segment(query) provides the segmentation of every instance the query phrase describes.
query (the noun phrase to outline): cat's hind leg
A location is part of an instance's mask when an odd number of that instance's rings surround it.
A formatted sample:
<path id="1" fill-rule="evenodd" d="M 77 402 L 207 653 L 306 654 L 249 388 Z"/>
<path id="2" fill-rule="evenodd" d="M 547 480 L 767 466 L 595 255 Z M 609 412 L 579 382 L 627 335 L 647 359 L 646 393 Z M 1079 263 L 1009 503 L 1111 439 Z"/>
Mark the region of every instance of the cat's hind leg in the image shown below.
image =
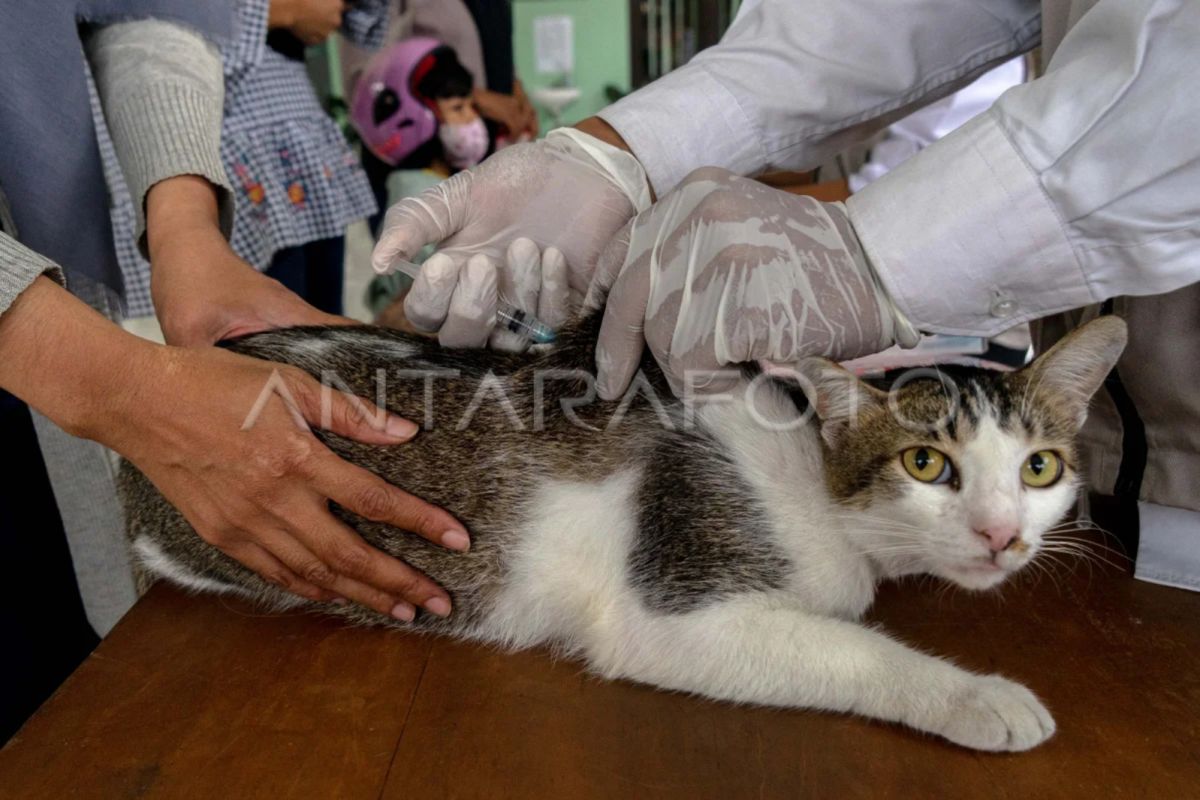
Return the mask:
<path id="1" fill-rule="evenodd" d="M 608 631 L 584 646 L 593 667 L 608 677 L 627 679 L 722 700 L 777 706 L 800 707 L 855 713 L 882 720 L 902 723 L 974 749 L 996 751 L 1029 749 L 1052 736 L 1056 725 L 1048 712 L 1028 688 L 997 675 L 977 675 L 906 646 L 873 629 L 847 621 L 811 615 L 773 602 L 767 595 L 743 597 L 684 614 L 632 613 L 618 631 Z"/>

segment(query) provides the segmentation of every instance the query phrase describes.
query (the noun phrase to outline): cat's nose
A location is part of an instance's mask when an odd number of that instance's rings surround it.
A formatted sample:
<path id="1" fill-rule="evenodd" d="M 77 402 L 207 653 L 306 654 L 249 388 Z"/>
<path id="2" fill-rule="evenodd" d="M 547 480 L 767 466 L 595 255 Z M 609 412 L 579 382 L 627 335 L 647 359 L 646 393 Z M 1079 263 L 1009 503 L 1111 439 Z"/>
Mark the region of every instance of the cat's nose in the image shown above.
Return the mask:
<path id="1" fill-rule="evenodd" d="M 974 529 L 974 533 L 988 540 L 989 549 L 994 553 L 998 553 L 1007 549 L 1017 540 L 1019 532 L 1016 526 L 995 525 L 981 529 Z"/>

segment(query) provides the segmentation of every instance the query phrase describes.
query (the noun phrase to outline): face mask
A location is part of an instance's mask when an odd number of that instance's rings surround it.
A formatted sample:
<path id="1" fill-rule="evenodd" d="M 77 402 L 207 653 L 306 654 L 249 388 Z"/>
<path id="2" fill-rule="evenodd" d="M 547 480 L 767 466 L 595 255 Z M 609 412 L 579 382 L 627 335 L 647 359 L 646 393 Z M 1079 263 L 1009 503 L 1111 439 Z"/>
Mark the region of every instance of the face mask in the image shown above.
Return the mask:
<path id="1" fill-rule="evenodd" d="M 486 125 L 480 117 L 471 122 L 463 124 L 441 124 L 438 133 L 448 165 L 455 169 L 466 169 L 480 162 L 486 154 L 489 142 Z"/>

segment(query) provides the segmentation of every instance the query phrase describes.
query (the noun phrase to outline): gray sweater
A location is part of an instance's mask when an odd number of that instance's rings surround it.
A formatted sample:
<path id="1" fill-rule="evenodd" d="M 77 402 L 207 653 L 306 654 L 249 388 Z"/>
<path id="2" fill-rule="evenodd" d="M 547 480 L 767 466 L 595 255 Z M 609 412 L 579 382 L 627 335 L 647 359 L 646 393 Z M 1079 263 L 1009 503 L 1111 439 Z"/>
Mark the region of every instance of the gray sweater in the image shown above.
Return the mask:
<path id="1" fill-rule="evenodd" d="M 142 20 L 100 27 L 86 39 L 85 46 L 100 95 L 106 119 L 127 184 L 138 203 L 138 239 L 144 242 L 144 200 L 151 186 L 168 177 L 185 174 L 201 175 L 219 188 L 222 229 L 228 234 L 232 221 L 232 194 L 220 159 L 220 137 L 223 96 L 223 76 L 219 51 L 197 34 L 176 24 L 157 20 Z M 63 284 L 63 273 L 56 264 L 19 243 L 6 204 L 0 201 L 0 315 L 5 312 L 21 292 L 43 273 Z"/>

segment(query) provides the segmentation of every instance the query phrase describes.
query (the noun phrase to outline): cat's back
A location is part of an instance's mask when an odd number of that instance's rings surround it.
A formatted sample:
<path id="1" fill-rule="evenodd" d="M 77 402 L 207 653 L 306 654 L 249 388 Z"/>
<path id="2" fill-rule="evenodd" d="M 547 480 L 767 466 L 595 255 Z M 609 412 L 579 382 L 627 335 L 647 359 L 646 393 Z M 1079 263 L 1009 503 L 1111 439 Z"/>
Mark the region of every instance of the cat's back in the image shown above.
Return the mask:
<path id="1" fill-rule="evenodd" d="M 645 365 L 655 403 L 640 395 L 624 405 L 596 400 L 591 376 L 597 318 L 562 333 L 555 348 L 522 354 L 447 350 L 420 338 L 381 328 L 299 328 L 255 334 L 226 345 L 234 352 L 302 369 L 332 389 L 354 393 L 422 426 L 412 443 L 383 447 L 316 432 L 339 456 L 456 515 L 472 534 L 469 553 L 453 553 L 405 532 L 333 508 L 371 544 L 412 564 L 442 584 L 454 596 L 456 624 L 476 622 L 497 606 L 517 559 L 524 559 L 523 586 L 547 585 L 556 575 L 587 574 L 607 580 L 592 587 L 564 585 L 562 594 L 600 592 L 602 585 L 628 587 L 631 601 L 660 613 L 685 612 L 732 592 L 777 587 L 789 565 L 768 542 L 766 517 L 737 466 L 706 431 L 679 426 L 678 409 L 651 361 Z M 201 581 L 233 581 L 244 587 L 261 587 L 255 575 L 202 541 L 184 520 L 131 465 L 124 465 L 121 482 L 132 539 L 161 562 L 187 562 Z"/>

